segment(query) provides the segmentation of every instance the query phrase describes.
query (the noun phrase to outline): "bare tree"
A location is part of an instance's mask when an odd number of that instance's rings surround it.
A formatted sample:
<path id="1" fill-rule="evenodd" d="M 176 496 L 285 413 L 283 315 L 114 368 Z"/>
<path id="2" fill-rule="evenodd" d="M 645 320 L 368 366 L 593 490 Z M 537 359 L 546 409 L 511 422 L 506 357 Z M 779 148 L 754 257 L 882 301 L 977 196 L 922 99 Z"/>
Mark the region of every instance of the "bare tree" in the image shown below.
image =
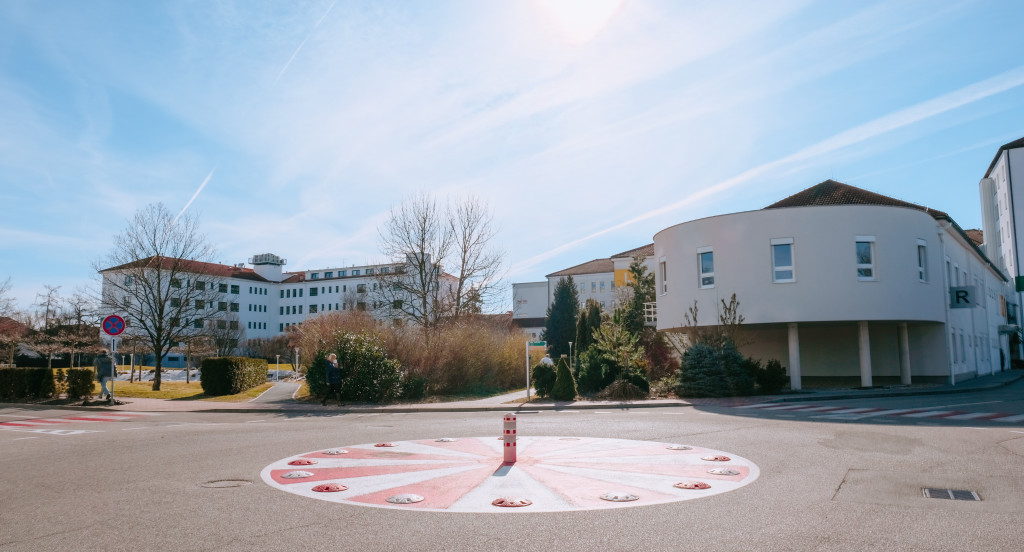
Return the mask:
<path id="1" fill-rule="evenodd" d="M 491 211 L 483 201 L 473 196 L 469 196 L 449 208 L 449 224 L 454 241 L 452 265 L 452 273 L 457 279 L 454 295 L 454 316 L 458 317 L 466 314 L 479 313 L 483 305 L 495 294 L 504 256 L 502 252 L 494 248 L 493 242 L 496 235 Z"/>
<path id="2" fill-rule="evenodd" d="M 245 332 L 241 327 L 237 315 L 230 314 L 212 322 L 210 327 L 206 333 L 212 340 L 218 356 L 228 356 L 238 350 L 240 344 L 244 340 Z"/>
<path id="3" fill-rule="evenodd" d="M 11 295 L 11 280 L 9 276 L 3 283 L 0 283 L 0 317 L 13 317 L 17 309 L 16 309 L 13 298 Z"/>
<path id="4" fill-rule="evenodd" d="M 387 315 L 407 318 L 427 329 L 442 320 L 481 312 L 483 304 L 495 295 L 504 255 L 493 247 L 495 232 L 492 215 L 486 204 L 473 196 L 440 207 L 435 198 L 427 194 L 421 194 L 408 199 L 391 211 L 389 219 L 380 230 L 381 252 L 393 259 L 404 259 L 405 264 L 393 272 L 379 271 L 377 289 L 374 295 L 377 311 Z"/>
<path id="5" fill-rule="evenodd" d="M 422 193 L 408 199 L 391 210 L 389 218 L 380 229 L 380 247 L 383 254 L 391 258 L 404 260 L 404 264 L 394 274 L 381 272 L 378 276 L 378 288 L 375 301 L 395 314 L 403 316 L 428 329 L 437 324 L 450 310 L 450 303 L 442 292 L 442 287 L 439 282 L 441 274 L 441 264 L 450 254 L 454 241 L 450 225 L 446 221 L 444 212 L 430 195 Z"/>
<path id="6" fill-rule="evenodd" d="M 65 345 L 62 341 L 60 322 L 60 308 L 62 301 L 59 291 L 60 286 L 44 285 L 45 291 L 37 294 L 35 305 L 37 309 L 35 319 L 36 331 L 31 340 L 31 349 L 47 357 L 47 367 L 52 368 L 53 357 L 64 349 Z"/>
<path id="7" fill-rule="evenodd" d="M 218 311 L 212 308 L 221 297 L 211 277 L 200 273 L 197 263 L 210 262 L 214 251 L 200 232 L 197 218 L 190 214 L 174 217 L 162 203 L 149 205 L 138 211 L 125 229 L 115 237 L 113 249 L 97 268 L 103 279 L 102 306 L 108 312 L 123 314 L 128 326 L 126 332 L 145 337 L 155 356 L 154 390 L 160 390 L 162 357 L 185 339 L 204 332 L 208 321 L 217 317 Z"/>
<path id="8" fill-rule="evenodd" d="M 0 286 L 0 350 L 8 351 L 7 364 L 13 364 L 17 346 L 25 341 L 30 329 L 23 321 L 19 320 L 22 316 L 17 310 L 10 294 L 10 278 L 7 278 Z"/>

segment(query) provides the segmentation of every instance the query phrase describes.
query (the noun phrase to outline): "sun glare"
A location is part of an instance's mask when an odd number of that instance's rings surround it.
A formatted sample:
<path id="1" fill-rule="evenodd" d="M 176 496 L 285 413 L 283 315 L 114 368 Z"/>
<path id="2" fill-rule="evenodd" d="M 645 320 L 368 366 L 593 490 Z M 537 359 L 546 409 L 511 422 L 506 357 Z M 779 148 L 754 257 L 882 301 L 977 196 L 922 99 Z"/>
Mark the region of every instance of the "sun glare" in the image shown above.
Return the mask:
<path id="1" fill-rule="evenodd" d="M 546 20 L 555 27 L 556 31 L 563 40 L 571 44 L 583 44 L 593 39 L 607 24 L 622 6 L 624 0 L 534 0 L 536 4 L 546 16 Z"/>

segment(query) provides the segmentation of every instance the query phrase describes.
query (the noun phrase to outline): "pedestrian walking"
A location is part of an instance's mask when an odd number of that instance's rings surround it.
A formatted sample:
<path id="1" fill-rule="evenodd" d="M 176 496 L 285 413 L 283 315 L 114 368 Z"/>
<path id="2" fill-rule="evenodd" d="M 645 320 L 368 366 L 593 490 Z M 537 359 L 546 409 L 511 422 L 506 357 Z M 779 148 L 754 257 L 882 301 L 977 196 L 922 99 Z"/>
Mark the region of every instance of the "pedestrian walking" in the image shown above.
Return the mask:
<path id="1" fill-rule="evenodd" d="M 107 399 L 112 399 L 111 389 L 108 385 L 116 373 L 113 360 L 109 355 L 107 350 L 103 349 L 99 355 L 95 359 L 96 376 L 101 386 L 100 400 Z"/>
<path id="2" fill-rule="evenodd" d="M 336 395 L 340 406 L 342 402 L 341 393 L 342 372 L 337 361 L 337 354 L 331 353 L 325 361 L 325 380 L 327 384 L 327 390 L 322 398 L 321 403 L 325 407 L 328 399 L 333 395 Z"/>
<path id="3" fill-rule="evenodd" d="M 550 358 L 549 354 L 545 354 L 545 355 L 540 361 L 541 364 L 549 365 L 554 366 L 554 361 Z"/>

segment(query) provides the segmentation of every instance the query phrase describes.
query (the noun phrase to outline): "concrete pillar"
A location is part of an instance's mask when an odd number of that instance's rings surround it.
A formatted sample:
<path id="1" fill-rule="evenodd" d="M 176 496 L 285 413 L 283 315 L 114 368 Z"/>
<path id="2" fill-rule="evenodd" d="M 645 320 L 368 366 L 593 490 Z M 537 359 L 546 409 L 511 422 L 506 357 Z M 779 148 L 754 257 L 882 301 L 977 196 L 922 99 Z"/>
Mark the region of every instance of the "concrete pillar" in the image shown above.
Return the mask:
<path id="1" fill-rule="evenodd" d="M 862 321 L 858 323 L 859 327 L 859 351 L 860 365 L 861 387 L 872 387 L 872 370 L 870 348 L 870 339 L 868 322 Z"/>
<path id="2" fill-rule="evenodd" d="M 898 337 L 900 353 L 900 369 L 901 383 L 904 385 L 911 385 L 911 379 L 910 351 L 908 333 L 908 327 L 906 323 L 899 323 Z"/>
<path id="3" fill-rule="evenodd" d="M 788 323 L 788 339 L 790 378 L 791 390 L 802 390 L 801 379 L 802 375 L 800 361 L 799 340 L 798 323 Z"/>

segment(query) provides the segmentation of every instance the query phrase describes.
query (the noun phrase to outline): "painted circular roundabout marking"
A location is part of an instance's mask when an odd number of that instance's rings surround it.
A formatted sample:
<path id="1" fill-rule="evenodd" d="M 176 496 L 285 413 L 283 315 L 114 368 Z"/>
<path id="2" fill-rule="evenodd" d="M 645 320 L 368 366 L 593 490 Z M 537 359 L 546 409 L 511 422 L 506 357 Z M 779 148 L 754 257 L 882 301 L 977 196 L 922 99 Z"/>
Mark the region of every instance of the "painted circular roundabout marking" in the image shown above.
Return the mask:
<path id="1" fill-rule="evenodd" d="M 344 446 L 345 454 L 338 454 L 339 448 L 325 448 L 282 459 L 265 467 L 260 475 L 269 486 L 306 497 L 350 505 L 429 511 L 482 513 L 571 511 L 661 504 L 705 497 L 737 489 L 758 479 L 760 469 L 752 462 L 734 454 L 696 446 L 681 447 L 672 443 L 600 438 L 518 437 L 516 463 L 504 465 L 502 443 L 491 436 L 449 440 L 435 439 L 393 442 L 391 447 L 378 447 L 374 443 Z M 499 499 L 530 501 L 528 505 L 512 508 L 495 506 Z"/>

